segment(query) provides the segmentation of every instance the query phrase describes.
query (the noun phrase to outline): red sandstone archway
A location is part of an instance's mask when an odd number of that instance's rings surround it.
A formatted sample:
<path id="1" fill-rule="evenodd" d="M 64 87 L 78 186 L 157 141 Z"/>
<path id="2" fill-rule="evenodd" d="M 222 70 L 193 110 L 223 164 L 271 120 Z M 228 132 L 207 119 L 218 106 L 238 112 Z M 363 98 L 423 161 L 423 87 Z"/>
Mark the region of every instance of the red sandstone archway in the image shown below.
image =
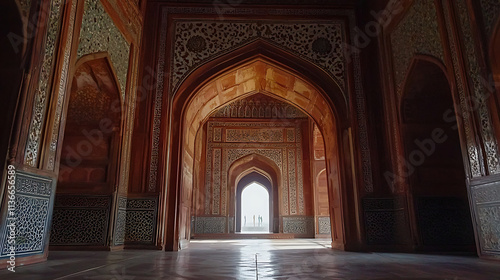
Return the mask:
<path id="1" fill-rule="evenodd" d="M 178 211 L 184 207 L 180 205 L 181 197 L 190 196 L 183 193 L 191 191 L 193 184 L 193 167 L 195 152 L 195 140 L 198 130 L 212 112 L 231 101 L 259 92 L 296 106 L 314 120 L 324 135 L 328 181 L 330 198 L 335 197 L 335 201 L 330 201 L 330 211 L 332 219 L 337 223 L 332 222 L 333 246 L 337 248 L 358 247 L 360 242 L 358 224 L 354 208 L 354 185 L 352 172 L 353 160 L 356 156 L 351 154 L 352 136 L 347 129 L 350 125 L 346 103 L 342 92 L 326 74 L 315 67 L 295 57 L 276 50 L 273 46 L 259 44 L 248 46 L 246 50 L 239 50 L 229 55 L 210 62 L 193 72 L 180 87 L 171 105 L 170 138 L 164 145 L 169 148 L 169 158 L 167 175 L 169 188 L 166 194 L 167 203 L 166 208 L 165 242 L 167 250 L 178 250 L 179 225 L 185 225 L 187 221 L 179 221 L 177 217 L 182 216 Z M 299 73 L 311 73 L 307 77 Z M 271 53 L 272 60 L 267 55 L 272 49 Z M 347 219 L 351 214 L 354 219 Z M 332 193 L 339 194 L 334 197 Z"/>

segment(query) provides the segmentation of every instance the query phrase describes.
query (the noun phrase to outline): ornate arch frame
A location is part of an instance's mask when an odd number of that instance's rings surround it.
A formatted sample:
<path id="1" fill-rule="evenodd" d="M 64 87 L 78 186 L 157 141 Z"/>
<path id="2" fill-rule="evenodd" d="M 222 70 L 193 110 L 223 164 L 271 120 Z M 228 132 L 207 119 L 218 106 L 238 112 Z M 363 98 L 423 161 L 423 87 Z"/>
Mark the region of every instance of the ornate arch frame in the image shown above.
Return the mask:
<path id="1" fill-rule="evenodd" d="M 337 86 L 334 81 L 318 68 L 299 58 L 261 41 L 257 41 L 253 43 L 206 63 L 198 68 L 182 83 L 169 105 L 170 113 L 163 116 L 165 123 L 169 123 L 169 129 L 161 133 L 169 139 L 163 142 L 163 155 L 169 155 L 166 162 L 167 171 L 159 177 L 167 181 L 168 189 L 164 192 L 165 208 L 164 242 L 166 250 L 177 250 L 179 246 L 178 233 L 180 224 L 185 224 L 178 221 L 179 202 L 181 197 L 185 196 L 182 192 L 182 185 L 189 180 L 182 177 L 187 163 L 183 163 L 186 157 L 185 153 L 188 149 L 183 148 L 186 133 L 185 118 L 188 106 L 194 99 L 195 93 L 206 87 L 209 82 L 221 77 L 225 73 L 249 63 L 258 60 L 275 65 L 284 72 L 303 79 L 306 84 L 312 85 L 317 93 L 315 100 L 323 109 L 308 108 L 306 103 L 295 103 L 275 95 L 278 99 L 295 105 L 315 120 L 325 136 L 325 150 L 331 154 L 337 154 L 338 158 L 334 159 L 330 158 L 327 162 L 329 193 L 329 199 L 333 199 L 333 193 L 338 194 L 338 203 L 331 204 L 330 210 L 331 218 L 337 221 L 332 223 L 333 246 L 337 248 L 354 250 L 362 245 L 362 234 L 359 209 L 356 210 L 357 191 L 353 171 L 353 166 L 359 166 L 355 162 L 360 156 L 353 149 L 353 135 L 351 129 L 351 118 L 341 90 Z M 215 108 L 233 99 L 229 99 L 218 105 L 212 104 L 208 106 L 203 115 L 207 117 L 209 112 L 213 112 Z M 320 111 L 325 112 L 329 117 L 318 118 L 318 115 L 311 116 L 312 109 L 316 110 L 315 115 Z M 202 123 L 205 117 L 198 118 L 195 122 Z M 334 123 L 329 123 L 329 128 L 325 129 L 325 125 L 333 119 Z M 336 181 L 332 174 L 336 174 L 340 177 Z M 263 94 L 274 95 L 270 92 L 261 91 Z M 195 135 L 197 130 L 190 128 L 191 132 Z M 194 143 L 194 137 L 187 142 Z M 286 98 L 294 98 L 293 94 Z M 334 186 L 335 181 L 341 183 Z M 339 190 L 331 190 L 332 186 Z M 301 73 L 310 73 L 305 76 Z"/>

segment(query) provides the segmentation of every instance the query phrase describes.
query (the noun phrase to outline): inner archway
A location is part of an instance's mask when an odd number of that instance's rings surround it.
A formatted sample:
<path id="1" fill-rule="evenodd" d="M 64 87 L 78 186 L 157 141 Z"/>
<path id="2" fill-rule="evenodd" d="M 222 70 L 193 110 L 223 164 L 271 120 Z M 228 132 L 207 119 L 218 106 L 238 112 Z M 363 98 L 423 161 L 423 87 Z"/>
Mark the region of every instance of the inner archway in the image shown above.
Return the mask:
<path id="1" fill-rule="evenodd" d="M 256 168 L 252 168 L 247 171 L 242 173 L 235 179 L 236 183 L 235 197 L 236 205 L 234 205 L 235 210 L 236 224 L 235 232 L 242 232 L 242 228 L 245 224 L 243 219 L 242 221 L 242 191 L 250 184 L 256 183 L 263 187 L 267 190 L 268 196 L 269 213 L 268 222 L 269 226 L 267 232 L 273 232 L 278 233 L 279 229 L 277 228 L 279 216 L 279 206 L 278 183 L 276 175 L 273 171 L 267 172 Z M 238 172 L 236 167 L 231 170 Z M 230 182 L 234 181 L 231 177 Z M 230 172 L 234 174 L 236 172 Z M 276 228 L 273 226 L 276 225 Z"/>
<path id="2" fill-rule="evenodd" d="M 239 217 L 242 221 L 241 232 L 244 233 L 249 232 L 254 233 L 258 232 L 263 233 L 269 233 L 270 221 L 271 221 L 269 192 L 264 186 L 254 182 L 245 187 L 241 193 L 240 197 L 241 203 L 241 214 Z"/>

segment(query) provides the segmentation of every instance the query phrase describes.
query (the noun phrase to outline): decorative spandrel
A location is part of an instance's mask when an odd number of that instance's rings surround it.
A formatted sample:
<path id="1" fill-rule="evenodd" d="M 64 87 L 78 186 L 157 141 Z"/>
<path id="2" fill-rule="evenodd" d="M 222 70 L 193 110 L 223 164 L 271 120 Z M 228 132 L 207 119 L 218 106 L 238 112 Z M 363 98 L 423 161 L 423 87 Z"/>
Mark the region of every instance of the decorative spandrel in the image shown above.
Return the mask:
<path id="1" fill-rule="evenodd" d="M 227 175 L 230 167 L 238 160 L 250 155 L 258 155 L 266 158 L 275 163 L 278 168 L 282 178 L 281 189 L 283 208 L 283 214 L 303 215 L 305 212 L 304 185 L 302 159 L 303 155 L 302 144 L 302 135 L 300 127 L 297 122 L 233 122 L 209 121 L 207 133 L 207 153 L 206 158 L 204 202 L 205 214 L 222 215 L 227 214 L 228 185 Z M 262 133 L 263 129 L 270 133 Z"/>
<path id="2" fill-rule="evenodd" d="M 178 21 L 175 25 L 175 36 L 171 76 L 172 94 L 183 80 L 198 66 L 213 58 L 227 53 L 259 39 L 270 43 L 284 50 L 313 63 L 328 73 L 345 93 L 346 91 L 346 66 L 343 46 L 345 39 L 344 23 L 331 21 L 325 22 L 295 22 L 239 21 L 197 21 Z"/>

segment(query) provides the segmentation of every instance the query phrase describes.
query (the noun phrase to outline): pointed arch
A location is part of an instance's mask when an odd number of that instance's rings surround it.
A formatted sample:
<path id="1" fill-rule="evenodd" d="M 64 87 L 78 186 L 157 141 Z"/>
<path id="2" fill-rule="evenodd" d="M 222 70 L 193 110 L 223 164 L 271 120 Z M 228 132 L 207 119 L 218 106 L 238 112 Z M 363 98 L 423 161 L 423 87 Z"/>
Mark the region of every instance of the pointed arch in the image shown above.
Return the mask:
<path id="1" fill-rule="evenodd" d="M 277 221 L 279 214 L 280 204 L 279 204 L 281 192 L 280 190 L 282 185 L 281 173 L 277 164 L 267 157 L 257 154 L 251 154 L 240 158 L 231 164 L 227 174 L 228 178 L 229 194 L 229 216 L 236 217 L 235 229 L 237 232 L 241 225 L 241 221 L 239 221 L 240 214 L 237 210 L 241 210 L 241 193 L 244 187 L 249 184 L 251 180 L 259 181 L 264 186 L 268 189 L 270 202 L 270 213 L 274 220 L 270 220 L 270 232 L 278 232 L 279 229 L 272 226 L 277 223 Z"/>
<path id="2" fill-rule="evenodd" d="M 93 53 L 85 55 L 79 58 L 75 64 L 74 71 L 72 74 L 72 80 L 74 83 L 74 76 L 77 70 L 83 65 L 87 64 L 92 61 L 101 62 L 103 66 L 106 65 L 110 83 L 109 86 L 117 89 L 115 96 L 117 101 L 112 105 L 115 107 L 119 106 L 119 110 L 121 114 L 120 119 L 124 119 L 125 105 L 125 101 L 122 96 L 121 88 L 117 74 L 116 70 L 111 60 L 110 54 L 107 52 L 96 52 L 98 53 Z M 117 108 L 112 110 L 118 110 Z"/>
<path id="3" fill-rule="evenodd" d="M 235 190 L 235 199 L 236 203 L 235 208 L 235 216 L 236 220 L 235 225 L 234 232 L 241 232 L 242 198 L 242 193 L 247 187 L 253 183 L 257 183 L 265 189 L 266 189 L 268 193 L 269 213 L 269 232 L 278 232 L 277 224 L 277 220 L 279 217 L 279 211 L 276 211 L 277 205 L 279 201 L 279 197 L 277 196 L 276 191 L 277 187 L 272 184 L 267 177 L 258 172 L 254 171 L 241 177 L 239 181 L 236 183 Z"/>

